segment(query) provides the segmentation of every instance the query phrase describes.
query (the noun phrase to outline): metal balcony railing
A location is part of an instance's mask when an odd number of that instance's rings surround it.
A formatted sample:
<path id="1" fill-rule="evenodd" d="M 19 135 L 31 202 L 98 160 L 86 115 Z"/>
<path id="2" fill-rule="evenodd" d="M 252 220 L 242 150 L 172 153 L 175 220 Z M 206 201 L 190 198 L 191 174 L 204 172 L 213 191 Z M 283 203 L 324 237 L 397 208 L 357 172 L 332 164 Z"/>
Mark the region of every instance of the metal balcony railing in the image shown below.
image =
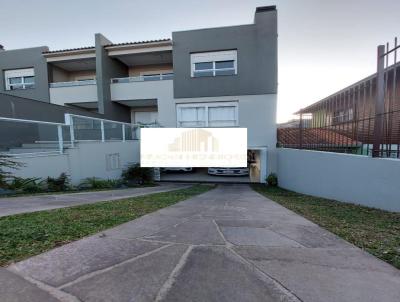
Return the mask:
<path id="1" fill-rule="evenodd" d="M 50 88 L 65 87 L 79 86 L 92 85 L 96 85 L 96 80 L 82 80 L 80 81 L 59 82 L 54 82 L 49 84 L 49 86 Z"/>
<path id="2" fill-rule="evenodd" d="M 173 79 L 174 75 L 173 73 L 165 73 L 165 74 L 145 75 L 144 75 L 133 77 L 115 78 L 111 79 L 111 83 L 124 83 L 137 82 L 152 81 L 171 80 Z"/>

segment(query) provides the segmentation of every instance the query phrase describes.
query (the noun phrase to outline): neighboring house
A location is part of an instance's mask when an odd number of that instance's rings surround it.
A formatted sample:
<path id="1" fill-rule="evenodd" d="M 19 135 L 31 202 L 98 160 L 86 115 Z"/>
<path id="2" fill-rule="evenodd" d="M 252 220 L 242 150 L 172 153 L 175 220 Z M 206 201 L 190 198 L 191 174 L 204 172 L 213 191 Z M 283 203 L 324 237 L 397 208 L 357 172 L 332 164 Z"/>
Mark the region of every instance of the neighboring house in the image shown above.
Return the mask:
<path id="1" fill-rule="evenodd" d="M 60 50 L 49 50 L 47 46 L 15 50 L 0 51 L 0 93 L 37 100 L 38 104 L 42 102 L 79 109 L 90 114 L 98 114 L 107 119 L 123 122 L 149 124 L 156 123 L 163 127 L 243 127 L 248 129 L 248 148 L 258 152 L 263 166 L 261 181 L 263 181 L 267 173 L 275 170 L 277 85 L 277 12 L 275 6 L 257 7 L 253 24 L 173 32 L 172 39 L 163 39 L 150 41 L 119 43 L 115 44 L 100 34 L 95 34 L 95 46 Z"/>
<path id="2" fill-rule="evenodd" d="M 374 134 L 376 116 L 375 112 L 376 100 L 376 89 L 377 75 L 374 74 L 296 112 L 300 117 L 300 119 L 278 125 L 278 145 L 291 148 L 300 148 L 339 152 L 347 152 L 371 155 L 373 142 L 376 138 Z M 382 135 L 377 139 L 380 143 L 381 156 L 388 157 L 400 157 L 400 64 L 396 63 L 384 69 L 384 107 L 382 116 L 383 124 Z"/>

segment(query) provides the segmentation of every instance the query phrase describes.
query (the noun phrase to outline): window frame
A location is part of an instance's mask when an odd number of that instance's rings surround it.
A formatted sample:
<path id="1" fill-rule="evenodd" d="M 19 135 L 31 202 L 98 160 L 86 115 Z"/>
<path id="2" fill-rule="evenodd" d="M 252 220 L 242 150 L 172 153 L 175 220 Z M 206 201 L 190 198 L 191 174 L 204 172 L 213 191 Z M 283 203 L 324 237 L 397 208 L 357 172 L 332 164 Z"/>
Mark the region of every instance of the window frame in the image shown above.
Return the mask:
<path id="1" fill-rule="evenodd" d="M 190 53 L 191 73 L 191 77 L 194 78 L 208 77 L 225 76 L 234 76 L 238 74 L 237 61 L 237 50 L 226 50 L 222 51 L 207 52 L 195 53 Z M 233 61 L 233 67 L 225 68 L 217 68 L 217 63 L 221 62 L 225 62 L 227 61 Z M 212 68 L 196 70 L 196 64 L 201 63 L 212 63 Z M 218 74 L 218 71 L 233 71 L 233 74 Z M 196 74 L 207 73 L 211 73 L 213 74 L 201 75 L 196 75 Z"/>
<path id="2" fill-rule="evenodd" d="M 4 70 L 4 74 L 5 90 L 8 91 L 23 90 L 30 89 L 34 89 L 35 87 L 35 75 L 34 68 L 25 68 L 23 69 Z M 14 84 L 9 81 L 12 79 L 20 79 L 20 83 L 16 83 Z M 33 82 L 26 82 L 25 80 L 26 78 L 30 78 L 33 77 Z M 14 88 L 13 90 L 13 87 L 17 87 L 18 86 L 21 88 Z"/>
<path id="3" fill-rule="evenodd" d="M 229 101 L 225 102 L 214 102 L 192 103 L 182 103 L 176 105 L 177 123 L 177 128 L 189 128 L 180 126 L 182 122 L 181 120 L 182 116 L 181 109 L 184 108 L 204 108 L 205 126 L 189 127 L 190 128 L 199 128 L 206 127 L 204 128 L 210 127 L 209 114 L 209 108 L 213 108 L 234 107 L 235 121 L 234 119 L 235 125 L 233 126 L 213 126 L 210 128 L 224 128 L 239 127 L 239 105 L 238 101 Z"/>

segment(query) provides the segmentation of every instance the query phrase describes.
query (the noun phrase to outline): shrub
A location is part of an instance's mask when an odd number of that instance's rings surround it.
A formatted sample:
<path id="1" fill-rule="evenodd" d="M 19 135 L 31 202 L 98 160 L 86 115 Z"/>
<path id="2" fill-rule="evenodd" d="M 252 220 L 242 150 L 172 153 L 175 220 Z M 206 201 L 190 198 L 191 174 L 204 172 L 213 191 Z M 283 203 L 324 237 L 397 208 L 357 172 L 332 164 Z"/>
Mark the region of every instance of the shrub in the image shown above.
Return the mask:
<path id="1" fill-rule="evenodd" d="M 275 187 L 278 186 L 278 178 L 276 174 L 274 173 L 270 173 L 272 174 L 269 174 L 266 180 L 269 186 Z"/>
<path id="2" fill-rule="evenodd" d="M 142 167 L 141 168 L 139 164 L 133 164 L 129 166 L 122 172 L 122 178 L 128 186 L 140 184 L 150 183 L 153 182 L 153 169 L 151 168 L 146 168 Z"/>
<path id="3" fill-rule="evenodd" d="M 108 179 L 106 180 L 94 177 L 89 177 L 91 178 L 86 178 L 79 186 L 79 188 L 83 188 L 100 189 L 107 189 L 118 188 L 122 186 L 121 180 L 116 180 Z"/>
<path id="4" fill-rule="evenodd" d="M 11 174 L 10 172 L 4 170 L 4 168 L 14 169 L 18 169 L 20 167 L 24 166 L 24 164 L 19 162 L 16 162 L 10 159 L 10 156 L 4 154 L 0 154 L 0 188 L 8 188 L 7 180 L 10 178 Z"/>
<path id="5" fill-rule="evenodd" d="M 61 173 L 59 177 L 55 178 L 49 177 L 47 179 L 47 187 L 49 191 L 56 192 L 61 191 L 65 191 L 69 189 L 69 176 L 65 173 Z"/>
<path id="6" fill-rule="evenodd" d="M 12 177 L 11 181 L 8 185 L 8 189 L 13 190 L 17 192 L 32 193 L 37 193 L 45 191 L 45 189 L 43 185 L 44 181 L 40 178 L 28 178 L 16 177 Z"/>

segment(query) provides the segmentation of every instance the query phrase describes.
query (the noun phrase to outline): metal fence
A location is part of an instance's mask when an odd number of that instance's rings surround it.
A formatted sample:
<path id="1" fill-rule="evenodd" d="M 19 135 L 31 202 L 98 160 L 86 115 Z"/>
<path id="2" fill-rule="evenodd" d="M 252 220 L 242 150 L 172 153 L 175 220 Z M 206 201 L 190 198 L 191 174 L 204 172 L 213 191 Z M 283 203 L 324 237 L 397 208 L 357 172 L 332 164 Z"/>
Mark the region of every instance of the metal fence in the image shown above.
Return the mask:
<path id="1" fill-rule="evenodd" d="M 283 147 L 358 154 L 376 157 L 385 157 L 400 158 L 400 63 L 397 59 L 397 53 L 400 47 L 396 37 L 393 47 L 388 44 L 378 46 L 377 65 L 377 73 L 350 86 L 332 95 L 297 112 L 299 116 L 297 123 L 291 122 L 290 127 L 278 127 L 278 146 Z"/>

